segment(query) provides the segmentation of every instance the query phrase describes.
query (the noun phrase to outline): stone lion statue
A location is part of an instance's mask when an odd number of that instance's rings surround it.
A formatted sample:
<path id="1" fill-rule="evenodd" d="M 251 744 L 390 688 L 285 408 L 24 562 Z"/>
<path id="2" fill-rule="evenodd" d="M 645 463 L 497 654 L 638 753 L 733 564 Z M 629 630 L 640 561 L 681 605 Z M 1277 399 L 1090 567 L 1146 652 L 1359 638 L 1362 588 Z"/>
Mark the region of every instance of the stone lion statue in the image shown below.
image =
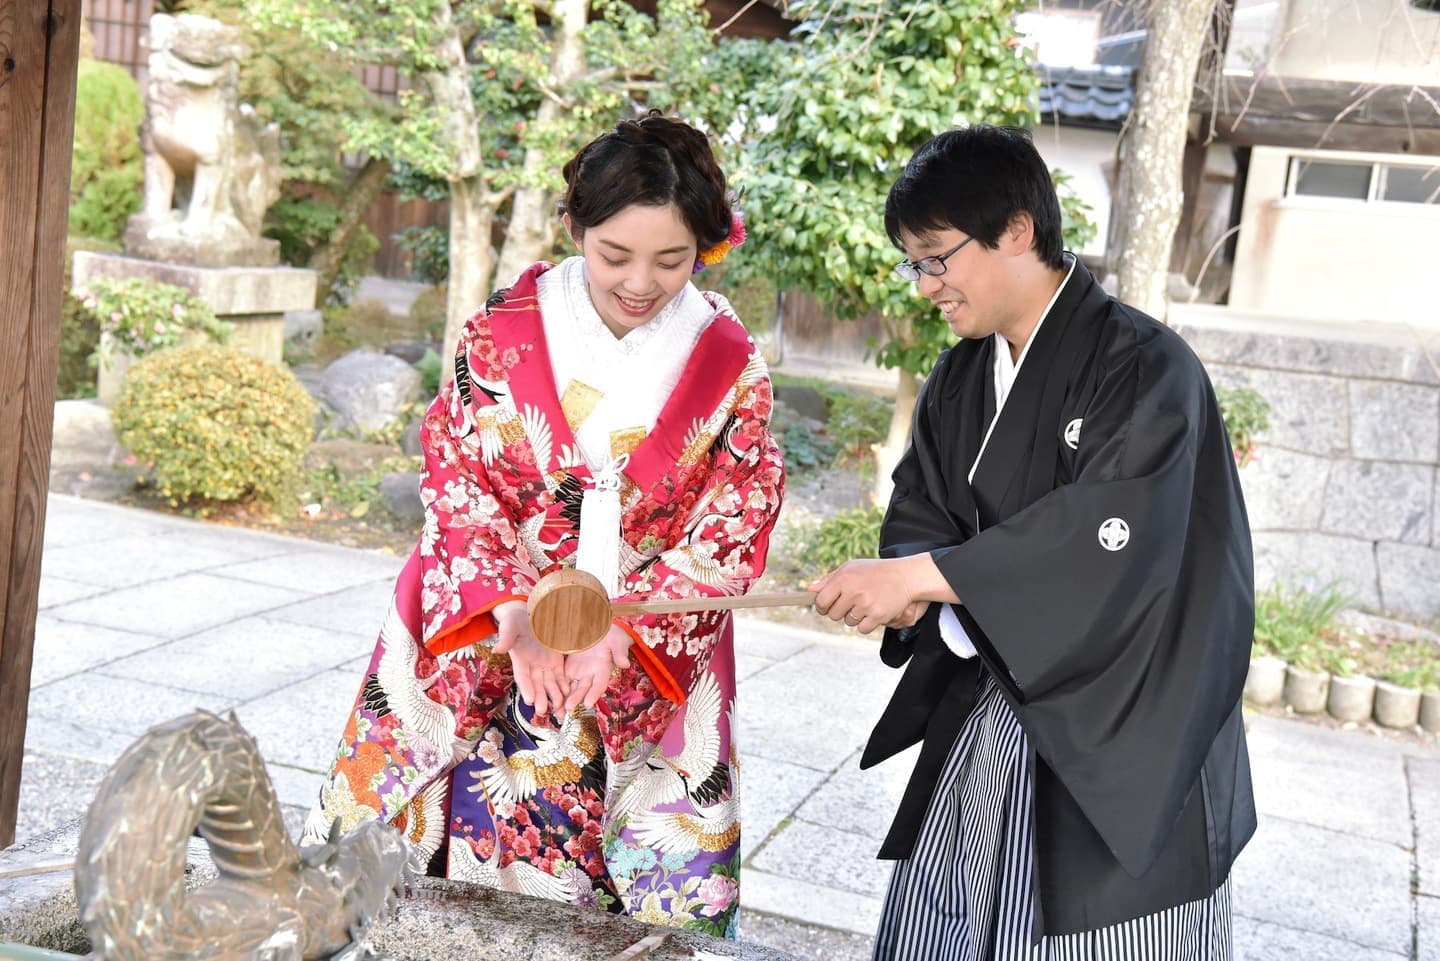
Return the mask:
<path id="1" fill-rule="evenodd" d="M 272 266 L 278 262 L 278 243 L 260 236 L 263 214 L 280 196 L 279 128 L 261 124 L 250 107 L 238 102 L 238 60 L 249 54 L 238 28 L 195 14 L 155 14 L 150 21 L 146 118 L 139 133 L 144 157 L 144 206 L 128 225 L 125 252 L 143 258 L 203 266 Z"/>

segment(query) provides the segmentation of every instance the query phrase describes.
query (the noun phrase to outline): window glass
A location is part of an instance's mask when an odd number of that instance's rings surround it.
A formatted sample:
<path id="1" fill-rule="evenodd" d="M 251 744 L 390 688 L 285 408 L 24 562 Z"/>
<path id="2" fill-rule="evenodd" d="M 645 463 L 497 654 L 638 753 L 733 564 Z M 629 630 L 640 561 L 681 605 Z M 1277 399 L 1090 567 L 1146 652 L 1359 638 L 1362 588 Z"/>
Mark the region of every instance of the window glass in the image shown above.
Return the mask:
<path id="1" fill-rule="evenodd" d="M 1300 159 L 1294 160 L 1294 170 L 1292 193 L 1298 195 L 1333 197 L 1363 200 L 1368 199 L 1372 165 L 1352 164 Z"/>
<path id="2" fill-rule="evenodd" d="M 1395 201 L 1428 204 L 1440 204 L 1440 166 L 1427 168 L 1415 166 L 1385 166 L 1384 171 L 1384 182 L 1381 191 L 1381 199 Z"/>

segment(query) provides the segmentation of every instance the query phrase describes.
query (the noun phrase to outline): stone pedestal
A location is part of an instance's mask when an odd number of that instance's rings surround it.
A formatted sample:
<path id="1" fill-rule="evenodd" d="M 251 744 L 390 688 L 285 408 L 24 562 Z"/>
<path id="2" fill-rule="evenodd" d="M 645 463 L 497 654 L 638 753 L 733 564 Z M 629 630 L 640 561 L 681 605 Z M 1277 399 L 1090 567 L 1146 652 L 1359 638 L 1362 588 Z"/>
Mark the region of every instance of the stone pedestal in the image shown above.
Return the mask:
<path id="1" fill-rule="evenodd" d="M 282 361 L 285 333 L 284 312 L 313 308 L 318 277 L 314 271 L 296 268 L 252 266 L 204 267 L 162 262 L 126 256 L 82 251 L 75 253 L 71 286 L 78 288 L 99 277 L 142 277 L 188 289 L 211 307 L 217 317 L 236 325 L 231 345 L 277 365 Z M 103 405 L 112 403 L 130 359 L 108 352 L 103 344 L 96 392 Z"/>
<path id="2" fill-rule="evenodd" d="M 186 236 L 177 214 L 161 218 L 149 217 L 142 213 L 131 217 L 124 239 L 124 250 L 135 256 L 160 262 L 183 262 L 205 267 L 223 267 L 237 262 L 273 266 L 279 263 L 279 242 L 272 239 L 250 236 L 237 222 L 233 230 L 200 237 Z"/>

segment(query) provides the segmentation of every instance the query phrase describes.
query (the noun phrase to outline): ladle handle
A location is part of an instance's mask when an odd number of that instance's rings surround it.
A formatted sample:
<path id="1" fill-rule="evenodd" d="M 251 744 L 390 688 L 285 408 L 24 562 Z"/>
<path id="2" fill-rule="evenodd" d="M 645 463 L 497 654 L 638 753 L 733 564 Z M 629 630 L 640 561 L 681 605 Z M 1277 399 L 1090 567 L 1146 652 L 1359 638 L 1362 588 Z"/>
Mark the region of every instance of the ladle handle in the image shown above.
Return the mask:
<path id="1" fill-rule="evenodd" d="M 611 608 L 613 616 L 626 616 L 649 613 L 657 614 L 665 613 L 789 606 L 808 606 L 814 602 L 815 591 L 794 591 L 730 596 L 662 599 L 658 600 L 612 602 Z"/>

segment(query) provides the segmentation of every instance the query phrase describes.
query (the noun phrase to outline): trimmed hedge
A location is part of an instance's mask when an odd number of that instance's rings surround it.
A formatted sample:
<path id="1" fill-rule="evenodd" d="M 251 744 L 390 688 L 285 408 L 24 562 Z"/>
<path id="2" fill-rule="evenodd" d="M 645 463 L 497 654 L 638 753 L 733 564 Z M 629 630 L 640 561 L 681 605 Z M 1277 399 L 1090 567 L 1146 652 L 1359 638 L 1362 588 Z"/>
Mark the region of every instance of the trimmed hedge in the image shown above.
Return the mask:
<path id="1" fill-rule="evenodd" d="M 252 497 L 274 503 L 287 493 L 301 474 L 305 451 L 313 433 L 314 402 L 298 379 L 288 370 L 236 350 L 207 344 L 167 349 L 141 359 L 129 370 L 112 413 L 119 440 L 140 460 L 150 465 L 155 485 L 174 503 L 202 500 L 231 501 Z"/>

